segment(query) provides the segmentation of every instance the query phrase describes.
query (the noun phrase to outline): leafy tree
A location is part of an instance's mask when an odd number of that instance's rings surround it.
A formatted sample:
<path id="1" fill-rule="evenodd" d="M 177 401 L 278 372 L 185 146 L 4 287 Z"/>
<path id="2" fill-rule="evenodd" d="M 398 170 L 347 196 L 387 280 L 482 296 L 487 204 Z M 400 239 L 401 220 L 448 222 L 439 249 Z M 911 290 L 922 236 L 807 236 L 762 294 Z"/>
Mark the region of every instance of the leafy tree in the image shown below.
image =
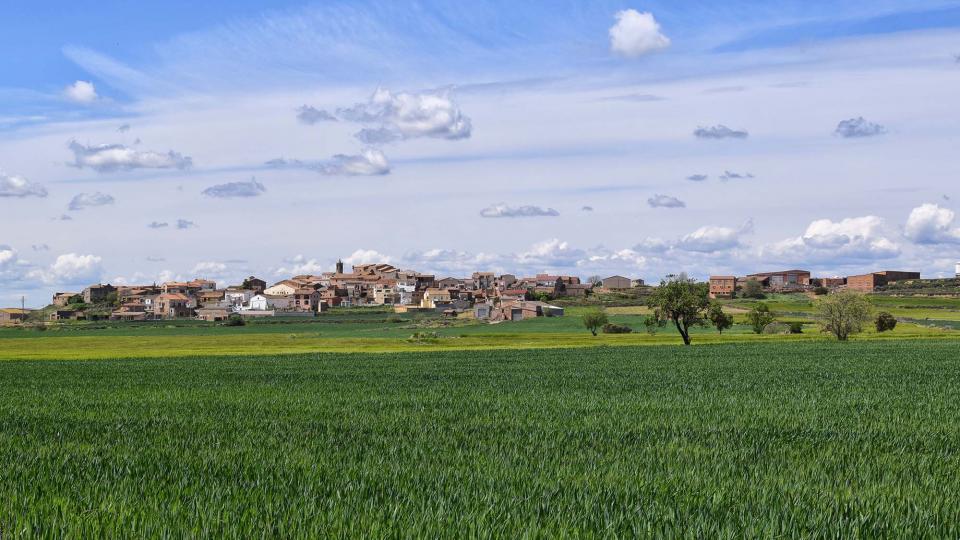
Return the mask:
<path id="1" fill-rule="evenodd" d="M 707 318 L 713 326 L 722 335 L 723 330 L 731 328 L 734 320 L 732 315 L 724 313 L 722 307 L 719 303 L 712 303 L 709 308 L 707 314 Z"/>
<path id="2" fill-rule="evenodd" d="M 790 333 L 793 334 L 799 334 L 803 333 L 803 323 L 796 321 L 789 323 Z"/>
<path id="3" fill-rule="evenodd" d="M 766 297 L 763 291 L 762 285 L 759 280 L 749 279 L 744 282 L 740 296 L 744 298 L 763 299 Z"/>
<path id="4" fill-rule="evenodd" d="M 882 332 L 894 330 L 898 321 L 893 315 L 887 312 L 880 312 L 875 319 L 875 327 L 878 332 Z"/>
<path id="5" fill-rule="evenodd" d="M 241 315 L 233 313 L 229 315 L 227 319 L 224 323 L 225 326 L 235 327 L 236 326 L 245 326 L 246 322 Z"/>
<path id="6" fill-rule="evenodd" d="M 544 292 L 540 292 L 536 294 L 536 300 L 542 302 L 548 302 L 551 300 L 551 296 L 548 293 Z"/>
<path id="7" fill-rule="evenodd" d="M 119 294 L 115 291 L 111 291 L 113 292 L 108 293 L 105 298 L 103 303 L 110 306 L 120 306 Z"/>
<path id="8" fill-rule="evenodd" d="M 671 320 L 680 334 L 685 345 L 691 344 L 689 329 L 694 326 L 705 324 L 705 314 L 710 305 L 708 283 L 698 283 L 682 274 L 677 276 L 668 276 L 668 280 L 663 280 L 653 292 L 648 301 L 648 305 L 655 313 L 644 322 L 651 330 L 654 325 L 662 326 Z"/>
<path id="9" fill-rule="evenodd" d="M 762 333 L 765 327 L 774 321 L 774 316 L 767 305 L 761 302 L 756 305 L 747 315 L 747 319 L 753 328 L 753 331 L 758 334 Z"/>
<path id="10" fill-rule="evenodd" d="M 597 336 L 597 330 L 607 324 L 608 324 L 609 320 L 605 312 L 600 309 L 594 309 L 584 313 L 582 318 L 584 326 L 591 332 L 593 336 Z"/>
<path id="11" fill-rule="evenodd" d="M 832 334 L 840 341 L 846 341 L 850 335 L 861 332 L 864 324 L 870 320 L 872 307 L 864 296 L 852 291 L 843 291 L 820 299 L 817 303 L 817 315 L 821 330 Z"/>

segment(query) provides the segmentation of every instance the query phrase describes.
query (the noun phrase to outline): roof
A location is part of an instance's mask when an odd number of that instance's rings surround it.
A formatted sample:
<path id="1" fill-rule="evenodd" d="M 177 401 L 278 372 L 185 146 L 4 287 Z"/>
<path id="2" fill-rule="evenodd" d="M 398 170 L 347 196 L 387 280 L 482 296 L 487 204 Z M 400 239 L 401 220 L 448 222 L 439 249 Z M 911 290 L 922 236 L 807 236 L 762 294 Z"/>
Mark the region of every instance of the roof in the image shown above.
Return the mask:
<path id="1" fill-rule="evenodd" d="M 606 280 L 618 278 L 619 279 L 627 279 L 627 280 L 631 279 L 624 276 L 617 275 L 613 275 L 602 279 L 601 281 L 606 281 Z"/>
<path id="2" fill-rule="evenodd" d="M 804 270 L 799 270 L 795 269 L 793 270 L 787 270 L 781 271 L 767 272 L 748 274 L 748 277 L 757 276 L 769 276 L 785 274 L 797 274 L 801 273 L 810 274 L 810 271 Z"/>
<path id="3" fill-rule="evenodd" d="M 158 296 L 157 299 L 176 300 L 188 301 L 191 299 L 185 295 L 181 293 L 165 293 Z"/>
<path id="4" fill-rule="evenodd" d="M 734 279 L 735 281 L 736 277 L 735 276 L 725 275 L 713 275 L 709 277 L 710 280 L 719 279 L 726 279 L 724 280 Z"/>
<path id="5" fill-rule="evenodd" d="M 32 310 L 17 308 L 0 308 L 0 312 L 11 314 L 29 314 Z"/>

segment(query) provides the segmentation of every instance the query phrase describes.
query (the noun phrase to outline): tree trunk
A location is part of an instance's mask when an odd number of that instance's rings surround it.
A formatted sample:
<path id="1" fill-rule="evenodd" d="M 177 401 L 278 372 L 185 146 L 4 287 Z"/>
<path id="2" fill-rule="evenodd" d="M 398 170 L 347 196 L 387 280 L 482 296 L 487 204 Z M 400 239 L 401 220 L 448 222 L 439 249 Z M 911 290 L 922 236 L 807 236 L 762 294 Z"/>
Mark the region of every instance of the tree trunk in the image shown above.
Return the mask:
<path id="1" fill-rule="evenodd" d="M 681 324 L 680 321 L 675 319 L 675 325 L 683 340 L 685 345 L 690 345 L 690 340 L 688 332 Z"/>

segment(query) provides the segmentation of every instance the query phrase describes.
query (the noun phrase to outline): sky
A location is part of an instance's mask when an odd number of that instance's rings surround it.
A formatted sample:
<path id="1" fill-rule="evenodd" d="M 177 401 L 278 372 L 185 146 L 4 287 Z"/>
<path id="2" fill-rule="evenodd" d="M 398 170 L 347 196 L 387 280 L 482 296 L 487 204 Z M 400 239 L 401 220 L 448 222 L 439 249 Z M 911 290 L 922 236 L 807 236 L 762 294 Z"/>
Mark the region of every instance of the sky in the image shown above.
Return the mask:
<path id="1" fill-rule="evenodd" d="M 483 1 L 169 1 L 146 7 L 138 3 L 76 0 L 69 2 L 7 2 L 0 11 L 0 305 L 43 306 L 55 291 L 78 291 L 90 283 L 148 283 L 197 277 L 231 285 L 252 274 L 273 282 L 294 274 L 330 271 L 335 263 L 388 262 L 402 268 L 462 277 L 474 271 L 628 276 L 654 282 L 669 274 L 737 274 L 800 267 L 824 277 L 890 269 L 921 271 L 925 277 L 952 276 L 960 255 L 960 108 L 960 1 L 895 1 Z"/>

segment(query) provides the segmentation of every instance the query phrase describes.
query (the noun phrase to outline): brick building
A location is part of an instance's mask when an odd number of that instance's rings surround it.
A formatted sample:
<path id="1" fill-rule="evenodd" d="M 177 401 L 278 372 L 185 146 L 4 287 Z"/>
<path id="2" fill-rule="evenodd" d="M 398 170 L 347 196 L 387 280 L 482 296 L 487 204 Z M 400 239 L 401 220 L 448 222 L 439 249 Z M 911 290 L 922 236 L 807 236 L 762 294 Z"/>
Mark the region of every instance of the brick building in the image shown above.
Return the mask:
<path id="1" fill-rule="evenodd" d="M 892 271 L 881 271 L 867 274 L 847 277 L 846 282 L 848 289 L 864 292 L 873 292 L 877 287 L 881 287 L 898 281 L 916 279 L 920 279 L 920 272 Z"/>
<path id="2" fill-rule="evenodd" d="M 733 298 L 735 294 L 737 279 L 735 276 L 710 276 L 709 281 L 709 294 L 710 298 Z"/>

